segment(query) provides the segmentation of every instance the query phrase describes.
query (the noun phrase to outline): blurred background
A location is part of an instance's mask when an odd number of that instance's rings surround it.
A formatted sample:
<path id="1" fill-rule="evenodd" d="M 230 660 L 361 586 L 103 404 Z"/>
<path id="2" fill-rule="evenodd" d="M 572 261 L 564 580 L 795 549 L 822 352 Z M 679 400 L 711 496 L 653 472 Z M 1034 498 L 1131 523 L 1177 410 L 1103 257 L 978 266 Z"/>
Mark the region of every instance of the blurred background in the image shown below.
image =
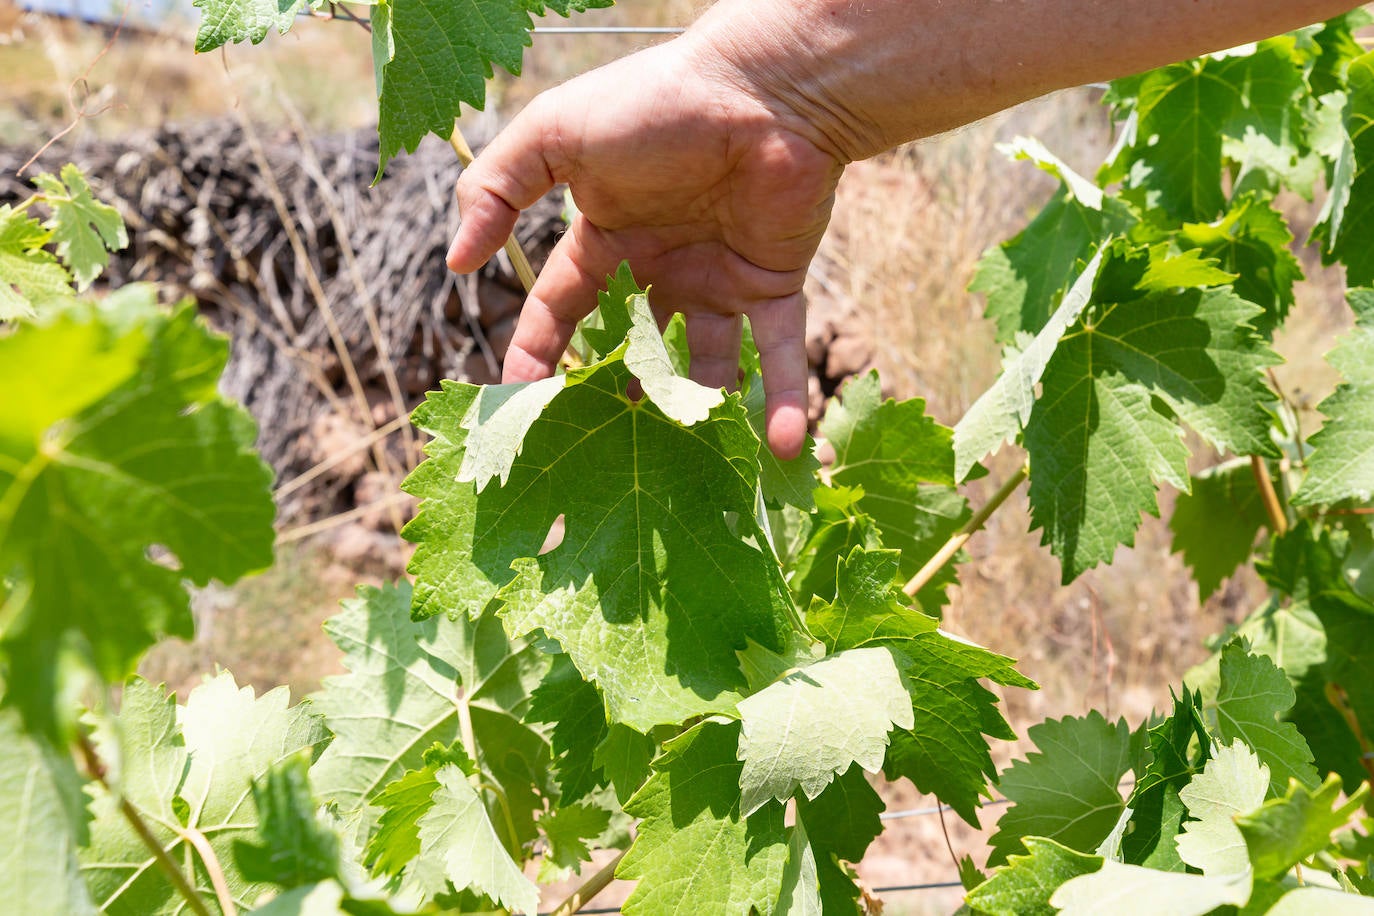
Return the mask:
<path id="1" fill-rule="evenodd" d="M 397 532 L 416 508 L 397 485 L 420 458 L 420 441 L 403 418 L 441 378 L 495 381 L 521 300 L 520 286 L 503 255 L 472 278 L 449 275 L 442 258 L 457 219 L 451 193 L 459 167 L 449 146 L 430 137 L 415 155 L 396 159 L 376 187 L 376 97 L 367 28 L 330 7 L 261 45 L 196 56 L 192 47 L 198 13 L 188 1 L 0 0 L 0 203 L 27 196 L 28 178 L 74 160 L 130 226 L 131 246 L 115 257 L 107 282 L 155 281 L 169 301 L 193 296 L 210 322 L 232 336 L 233 357 L 223 385 L 258 416 L 263 451 L 278 473 L 280 547 L 276 568 L 231 590 L 214 588 L 197 596 L 197 640 L 158 646 L 143 673 L 183 691 L 219 664 L 260 689 L 286 682 L 299 697 L 339 666 L 319 626 L 356 583 L 400 576 L 409 554 Z M 1099 87 L 1058 93 L 941 137 L 909 145 L 847 169 L 833 220 L 808 284 L 813 419 L 844 379 L 876 366 L 891 396 L 926 398 L 932 415 L 951 426 L 996 376 L 1001 358 L 979 297 L 965 291 L 980 253 L 1017 232 L 1056 186 L 1029 163 L 1009 163 L 996 146 L 1019 135 L 1034 135 L 1077 170 L 1092 175 L 1114 140 Z M 1263 590 L 1242 573 L 1203 604 L 1161 521 L 1147 518 L 1133 549 L 1119 550 L 1115 563 L 1061 588 L 1058 564 L 1029 529 L 1024 494 L 1017 495 L 971 543 L 945 618 L 945 628 L 1018 659 L 1042 690 L 1006 693 L 1007 715 L 1018 733 L 1047 716 L 1082 713 L 1094 705 L 1135 724 L 1168 702 L 1169 688 L 1206 653 L 1202 641 L 1258 604 Z M 477 147 L 540 89 L 669 35 L 536 33 L 520 80 L 500 72 L 490 86 L 487 110 L 464 116 L 463 131 Z M 1348 321 L 1339 278 L 1306 248 L 1297 251 L 1308 277 L 1279 350 L 1287 360 L 1277 377 L 1292 399 L 1311 408 L 1335 386 L 1321 357 Z M 937 815 L 893 820 L 859 870 L 873 886 L 954 880 L 954 865 Z M 546 26 L 685 27 L 706 4 L 684 0 L 628 0 L 621 6 Z M 537 268 L 563 226 L 560 191 L 522 218 L 517 233 Z M 889 897 L 888 913 L 949 912 L 961 895 L 953 889 Z M 991 476 L 966 488 L 978 506 L 1022 460 L 1010 447 L 993 459 Z M 982 838 L 950 816 L 949 848 L 983 859 Z M 1301 240 L 1316 217 L 1316 207 L 1297 198 L 1281 200 Z M 884 790 L 890 809 L 922 809 L 934 803 L 905 785 Z M 1195 440 L 1195 470 L 1220 460 Z M 1023 748 L 1001 743 L 994 751 L 1003 764 Z M 1159 501 L 1166 520 L 1174 498 L 1166 486 Z"/>

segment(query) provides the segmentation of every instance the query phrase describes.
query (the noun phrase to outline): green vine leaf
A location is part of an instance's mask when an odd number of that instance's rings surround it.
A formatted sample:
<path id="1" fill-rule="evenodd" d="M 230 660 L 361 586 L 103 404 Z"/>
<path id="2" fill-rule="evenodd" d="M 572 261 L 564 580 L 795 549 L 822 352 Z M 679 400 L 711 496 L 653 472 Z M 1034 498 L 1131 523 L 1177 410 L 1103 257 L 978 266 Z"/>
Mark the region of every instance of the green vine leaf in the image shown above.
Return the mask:
<path id="1" fill-rule="evenodd" d="M 1061 181 L 1060 187 L 1031 222 L 1012 239 L 988 250 L 980 260 L 969 290 L 987 295 L 986 317 L 996 322 L 998 342 L 1011 345 L 1019 333 L 1039 334 L 1060 306 L 1063 293 L 1075 279 L 1079 265 L 1089 259 L 1100 242 L 1129 229 L 1136 219 L 1126 203 L 1118 197 L 1108 196 L 1092 182 L 1078 174 L 1034 140 L 1020 138 L 998 148 L 1012 159 L 1029 161 Z"/>
<path id="2" fill-rule="evenodd" d="M 1157 514 L 1156 481 L 1187 489 L 1186 450 L 1175 418 L 1181 419 L 1215 446 L 1245 454 L 1273 454 L 1266 403 L 1271 398 L 1262 371 L 1279 360 L 1248 324 L 1260 310 L 1225 288 L 1175 287 L 1177 281 L 1214 282 L 1205 266 L 1191 258 L 1167 258 L 1161 249 L 1131 250 L 1117 246 L 1099 279 L 1091 309 L 1080 315 L 1079 323 L 1058 345 L 1044 370 L 1042 392 L 1025 427 L 1025 443 L 1031 459 L 1030 492 L 1032 518 L 1061 562 L 1065 584 L 1093 566 L 1109 561 L 1119 545 L 1132 543 L 1142 513 Z"/>
<path id="3" fill-rule="evenodd" d="M 143 651 L 162 635 L 191 636 L 192 620 L 183 582 L 231 581 L 272 564 L 274 506 L 270 494 L 271 472 L 251 448 L 257 429 L 246 411 L 222 398 L 216 387 L 229 350 L 224 340 L 206 329 L 187 305 L 166 316 L 136 291 L 99 309 L 77 306 L 40 325 L 25 325 L 0 340 L 0 383 L 9 405 L 0 421 L 0 567 L 20 585 L 10 595 L 0 652 L 10 665 L 4 702 L 21 707 L 31 728 L 55 729 L 59 646 L 74 646 L 107 681 L 122 681 Z M 165 550 L 168 562 L 150 562 L 154 548 Z"/>
<path id="4" fill-rule="evenodd" d="M 1344 381 L 1333 394 L 1322 402 L 1319 409 L 1327 416 L 1327 423 L 1310 439 L 1314 451 L 1309 458 L 1307 475 L 1292 501 L 1297 505 L 1328 504 L 1350 499 L 1366 502 L 1374 497 L 1374 289 L 1349 290 L 1349 302 L 1356 315 L 1356 325 L 1328 356 L 1329 363 L 1341 373 Z"/>
<path id="5" fill-rule="evenodd" d="M 415 622 L 410 619 L 410 586 L 403 584 L 359 588 L 357 598 L 343 602 L 341 613 L 326 622 L 325 630 L 343 653 L 348 675 L 329 677 L 311 702 L 337 737 L 313 768 L 311 778 L 321 798 L 333 803 L 348 817 L 371 805 L 385 788 L 408 771 L 423 769 L 425 753 L 437 742 L 446 747 L 462 740 L 464 713 L 470 720 L 479 771 L 487 782 L 501 788 L 520 842 L 535 839 L 534 813 L 543 809 L 543 793 L 552 789 L 549 771 L 550 744 L 543 732 L 522 722 L 532 692 L 546 671 L 550 660 L 534 646 L 508 639 L 498 618 L 491 611 L 474 621 L 444 617 Z"/>
<path id="6" fill-rule="evenodd" d="M 1090 303 L 1105 253 L 1100 249 L 1081 271 L 1047 323 L 1032 339 L 1007 354 L 1002 373 L 992 387 L 977 400 L 954 428 L 955 478 L 964 481 L 977 464 L 1019 433 L 1030 419 L 1039 384 L 1063 336 Z"/>
<path id="7" fill-rule="evenodd" d="M 1073 878 L 1098 871 L 1104 865 L 1102 856 L 1082 853 L 1049 839 L 1035 836 L 1027 836 L 1021 839 L 1027 854 L 1013 854 L 984 882 L 973 889 L 965 899 L 973 913 L 989 916 L 1053 916 L 1059 911 L 1050 904 L 1050 898 L 1059 887 Z"/>
<path id="8" fill-rule="evenodd" d="M 1236 460 L 1207 469 L 1192 477 L 1188 492 L 1180 494 L 1169 522 L 1174 548 L 1191 568 L 1198 587 L 1200 601 L 1206 601 L 1236 569 L 1250 559 L 1260 531 L 1268 521 L 1250 461 Z"/>
<path id="9" fill-rule="evenodd" d="M 922 792 L 932 793 L 972 825 L 977 822 L 978 799 L 989 795 L 987 781 L 997 774 L 985 735 L 1012 741 L 1015 736 L 997 708 L 997 696 L 977 682 L 984 677 L 1002 685 L 1036 689 L 1036 685 L 1016 671 L 1012 660 L 938 630 L 895 645 L 905 657 L 903 669 L 916 720 L 911 730 L 894 732 L 883 770 L 889 779 L 908 778 Z"/>
<path id="10" fill-rule="evenodd" d="M 610 737 L 602 700 L 596 688 L 582 679 L 566 655 L 555 656 L 550 671 L 538 688 L 533 691 L 525 718 L 528 722 L 546 724 L 551 727 L 550 738 L 562 804 L 578 801 L 607 782 L 605 771 L 596 759 L 597 748 Z"/>
<path id="11" fill-rule="evenodd" d="M 1366 242 L 1374 228 L 1370 204 L 1374 194 L 1374 135 L 1369 128 L 1374 125 L 1374 51 L 1350 61 L 1347 71 L 1348 84 L 1341 121 L 1342 129 L 1337 140 L 1337 158 L 1331 175 L 1329 197 L 1312 236 L 1324 242 L 1327 262 L 1338 260 L 1346 267 L 1347 283 L 1351 286 L 1374 285 L 1374 254 Z"/>
<path id="12" fill-rule="evenodd" d="M 1314 791 L 1295 780 L 1288 783 L 1286 795 L 1268 800 L 1262 807 L 1236 818 L 1236 825 L 1244 839 L 1256 876 L 1260 878 L 1279 877 L 1300 862 L 1332 846 L 1332 833 L 1348 826 L 1353 815 L 1359 811 L 1369 793 L 1367 784 L 1343 801 L 1341 779 L 1333 774 Z"/>
<path id="13" fill-rule="evenodd" d="M 1242 646 L 1231 645 L 1222 652 L 1216 713 L 1218 734 L 1225 743 L 1240 740 L 1254 749 L 1263 763 L 1270 769 L 1273 793 L 1281 793 L 1293 779 L 1309 787 L 1320 784 L 1310 748 L 1294 724 L 1278 720 L 1295 703 L 1295 692 L 1287 677 L 1267 656 L 1249 654 Z"/>
<path id="14" fill-rule="evenodd" d="M 487 895 L 507 910 L 536 916 L 539 899 L 538 888 L 524 875 L 499 838 L 483 800 L 461 767 L 452 763 L 441 766 L 433 776 L 438 785 L 433 791 L 430 808 L 418 820 L 419 854 L 410 867 L 412 880 L 430 896 L 444 894 L 449 885 L 459 889 L 469 889 Z"/>
<path id="15" fill-rule="evenodd" d="M 778 902 L 772 916 L 823 916 L 825 911 L 822 897 L 816 856 L 803 820 L 799 817 L 796 823 L 789 831 L 788 862 L 784 873 Z"/>
<path id="16" fill-rule="evenodd" d="M 572 804 L 558 807 L 540 819 L 539 826 L 549 844 L 544 867 L 580 873 L 581 865 L 592 860 L 588 843 L 601 835 L 610 824 L 611 812 L 607 809 L 588 804 Z"/>
<path id="17" fill-rule="evenodd" d="M 436 0 L 390 0 L 389 38 L 384 47 L 389 59 L 374 64 L 381 74 L 379 131 L 381 143 L 381 169 L 402 149 L 412 153 L 428 132 L 447 139 L 463 104 L 481 110 L 485 105 L 485 83 L 493 74 L 493 66 L 500 66 L 515 75 L 520 73 L 524 48 L 530 45 L 534 16 L 550 11 L 563 15 L 611 5 L 609 0 L 459 0 L 453 3 Z"/>
<path id="18" fill-rule="evenodd" d="M 1201 58 L 1152 71 L 1133 80 L 1134 109 L 1138 119 L 1136 144 L 1126 152 L 1127 186 L 1145 191 L 1149 206 L 1161 208 L 1175 220 L 1210 221 L 1223 211 L 1226 201 L 1222 186 L 1223 158 L 1240 163 L 1242 181 L 1250 170 L 1272 171 L 1271 162 L 1284 174 L 1292 174 L 1303 151 L 1303 120 L 1299 101 L 1305 88 L 1303 74 L 1294 56 L 1294 38 L 1282 37 L 1262 42 L 1252 54 Z"/>
<path id="19" fill-rule="evenodd" d="M 853 766 L 836 778 L 815 799 L 797 798 L 796 805 L 798 823 L 811 824 L 814 830 L 808 836 L 816 866 L 821 902 L 826 913 L 847 913 L 857 910 L 860 892 L 851 871 L 841 863 L 861 861 L 868 848 L 884 829 L 880 817 L 885 807 L 884 802 L 871 785 L 861 767 Z"/>
<path id="20" fill-rule="evenodd" d="M 1198 251 L 1205 257 L 1214 259 L 1220 268 L 1235 275 L 1233 288 L 1237 295 L 1264 308 L 1264 313 L 1255 317 L 1252 323 L 1263 336 L 1270 338 L 1275 328 L 1285 320 L 1294 302 L 1294 283 L 1304 276 L 1291 247 L 1294 238 L 1283 215 L 1264 197 L 1252 193 L 1237 197 L 1224 217 L 1209 223 L 1185 223 L 1177 233 L 1178 243 L 1184 248 Z"/>
<path id="21" fill-rule="evenodd" d="M 746 686 L 735 655 L 750 640 L 780 650 L 796 614 L 772 553 L 740 538 L 755 527 L 758 443 L 738 394 L 726 397 L 673 374 L 647 300 L 633 296 L 631 339 L 612 356 L 571 376 L 531 423 L 521 413 L 521 450 L 504 485 L 475 492 L 452 485 L 451 468 L 463 462 L 464 421 L 473 437 L 488 424 L 512 428 L 502 409 L 471 414 L 476 389 L 456 385 L 430 397 L 421 420 L 438 435 L 429 461 L 413 475 L 411 491 L 428 498 L 407 534 L 421 544 L 411 567 L 419 582 L 418 614 L 471 609 L 498 583 L 501 614 L 516 635 L 541 631 L 560 643 L 584 678 L 601 690 L 609 719 L 642 732 L 704 714 L 732 712 Z M 564 519 L 562 542 L 548 551 L 540 550 L 560 514 Z M 639 378 L 648 396 L 636 402 L 627 393 L 632 378 Z M 725 595 L 699 587 L 702 582 L 720 583 Z"/>
<path id="22" fill-rule="evenodd" d="M 300 12 L 316 4 L 310 0 L 193 0 L 192 6 L 201 10 L 202 17 L 195 40 L 195 52 L 202 53 L 214 50 L 226 44 L 248 41 L 254 44 L 261 43 L 272 29 L 283 35 L 291 28 Z"/>
<path id="23" fill-rule="evenodd" d="M 1039 837 L 1084 854 L 1094 851 L 1110 832 L 1126 806 L 1118 785 L 1132 764 L 1131 731 L 1123 720 L 1112 723 L 1095 711 L 1086 716 L 1049 720 L 1029 728 L 1026 735 L 1038 748 L 1000 773 L 999 791 L 1013 804 L 999 818 L 997 832 L 990 838 L 989 866 L 1008 862 L 1010 856 L 1031 851 L 1023 843 L 1023 837 Z"/>
<path id="24" fill-rule="evenodd" d="M 735 757 L 739 741 L 739 725 L 711 719 L 697 725 L 666 744 L 647 783 L 626 806 L 626 813 L 642 818 L 637 837 L 616 872 L 619 877 L 640 882 L 623 906 L 626 916 L 680 913 L 685 900 L 698 912 L 734 916 L 748 916 L 753 911 L 770 914 L 780 896 L 788 858 L 788 838 L 781 805 L 769 804 L 747 818 L 741 814 L 740 776 L 744 765 Z"/>
<path id="25" fill-rule="evenodd" d="M 363 864 L 372 869 L 375 874 L 399 875 L 421 852 L 419 820 L 433 808 L 435 791 L 439 788 L 438 770 L 446 766 L 457 766 L 468 777 L 476 775 L 476 767 L 457 743 L 448 747 L 437 742 L 423 754 L 424 765 L 392 781 L 373 798 L 374 805 L 381 810 L 376 831 L 370 838 L 364 851 Z"/>
<path id="26" fill-rule="evenodd" d="M 258 836 L 255 841 L 235 840 L 234 859 L 245 879 L 250 881 L 271 883 L 287 889 L 337 878 L 340 871 L 340 842 L 332 822 L 319 817 L 308 777 L 311 760 L 308 751 L 284 759 L 252 784 L 253 799 L 259 816 Z"/>
<path id="27" fill-rule="evenodd" d="M 95 199 L 83 174 L 75 165 L 68 163 L 61 170 L 59 178 L 47 173 L 38 176 L 33 180 L 53 214 L 45 226 L 52 231 L 52 240 L 57 243 L 57 255 L 69 268 L 80 290 L 84 290 L 109 264 L 109 252 L 122 249 L 128 245 L 128 235 L 124 222 L 116 209 Z"/>
<path id="28" fill-rule="evenodd" d="M 909 606 L 904 595 L 894 587 L 899 565 L 898 552 L 889 550 L 872 550 L 856 547 L 838 561 L 835 600 L 825 603 L 814 601 L 806 616 L 807 626 L 831 653 L 873 644 L 892 644 L 936 631 L 939 621 Z"/>
<path id="29" fill-rule="evenodd" d="M 30 218 L 6 205 L 0 207 L 0 322 L 35 317 L 38 308 L 52 301 L 60 301 L 70 298 L 73 292 L 71 277 L 53 254 L 43 248 L 52 238 L 51 230 L 44 228 L 38 220 Z"/>
<path id="30" fill-rule="evenodd" d="M 1202 717 L 1199 696 L 1185 687 L 1180 696 L 1175 696 L 1173 712 L 1170 716 L 1147 730 L 1149 758 L 1143 765 L 1137 764 L 1137 782 L 1127 803 L 1131 812 L 1130 827 L 1120 838 L 1120 856 L 1127 864 L 1148 866 L 1157 870 L 1184 872 L 1185 867 L 1174 842 L 1186 813 L 1180 793 L 1204 767 L 1209 758 L 1212 741 Z"/>
<path id="31" fill-rule="evenodd" d="M 900 402 L 883 398 L 876 371 L 848 381 L 821 421 L 820 433 L 833 447 L 836 457 L 830 469 L 831 482 L 840 487 L 863 488 L 858 507 L 876 522 L 885 546 L 901 550 L 900 574 L 906 578 L 915 574 L 971 516 L 965 499 L 955 491 L 953 431 L 925 415 L 925 402 L 918 398 Z M 955 580 L 952 567 L 948 567 L 916 597 L 924 610 L 935 611 L 946 602 L 944 589 Z"/>

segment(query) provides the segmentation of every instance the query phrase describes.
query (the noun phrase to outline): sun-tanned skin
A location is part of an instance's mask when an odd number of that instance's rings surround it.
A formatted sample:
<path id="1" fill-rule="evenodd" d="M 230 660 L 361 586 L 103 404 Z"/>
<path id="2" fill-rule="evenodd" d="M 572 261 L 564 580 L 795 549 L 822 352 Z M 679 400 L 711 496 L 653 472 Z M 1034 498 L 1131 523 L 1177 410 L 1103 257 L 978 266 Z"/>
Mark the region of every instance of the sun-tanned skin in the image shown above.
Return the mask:
<path id="1" fill-rule="evenodd" d="M 456 189 L 463 221 L 447 258 L 451 270 L 474 271 L 500 248 L 519 214 L 557 183 L 568 183 L 580 213 L 553 251 L 522 311 L 503 371 L 507 383 L 551 375 L 579 320 L 591 311 L 604 278 L 627 259 L 640 282 L 652 284 L 656 309 L 686 314 L 693 377 L 710 386 L 734 384 L 743 314 L 749 317 L 763 362 L 769 446 L 782 458 L 797 455 L 806 436 L 806 374 L 802 284 L 830 217 L 837 182 L 846 163 L 961 125 L 1052 90 L 1116 77 L 1265 37 L 1337 15 L 1359 5 L 1342 0 L 721 0 L 681 37 L 584 75 L 537 97 L 464 172 Z"/>

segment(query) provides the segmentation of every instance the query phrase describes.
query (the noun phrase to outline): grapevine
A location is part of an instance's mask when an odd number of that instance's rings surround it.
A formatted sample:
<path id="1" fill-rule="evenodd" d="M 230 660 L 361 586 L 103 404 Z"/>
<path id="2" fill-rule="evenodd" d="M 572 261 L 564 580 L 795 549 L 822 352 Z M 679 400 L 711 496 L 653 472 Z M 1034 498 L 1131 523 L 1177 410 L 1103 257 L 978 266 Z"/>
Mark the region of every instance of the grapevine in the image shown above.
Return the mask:
<path id="1" fill-rule="evenodd" d="M 131 673 L 157 638 L 193 632 L 187 587 L 234 581 L 272 562 L 271 472 L 253 451 L 254 421 L 215 389 L 229 351 L 185 303 L 164 309 L 149 286 L 90 292 L 127 232 L 74 166 L 35 179 L 32 197 L 0 217 L 0 495 L 0 821 L 14 826 L 0 865 L 5 904 L 25 913 L 575 913 L 615 876 L 635 882 L 625 914 L 859 914 L 869 905 L 854 868 L 882 830 L 877 779 L 907 780 L 974 826 L 994 790 L 1007 800 L 983 860 L 960 866 L 969 913 L 1374 913 L 1374 363 L 1374 58 L 1356 39 L 1371 18 L 1360 11 L 1252 46 L 1115 81 L 1104 98 L 1121 140 L 1094 176 L 1081 175 L 1032 138 L 1008 146 L 1008 157 L 1051 174 L 1059 189 L 1018 235 L 985 253 L 973 280 L 1004 347 L 1003 374 L 952 429 L 930 418 L 921 399 L 887 399 L 876 372 L 849 380 L 817 427 L 835 459 L 779 461 L 765 446 L 760 357 L 746 334 L 737 392 L 696 385 L 681 320 L 662 329 L 628 264 L 610 278 L 564 372 L 536 383 L 482 387 L 446 380 L 412 414 L 428 456 L 402 485 L 422 506 L 403 534 L 417 546 L 407 580 L 359 590 L 325 626 L 348 671 L 294 706 L 283 687 L 258 696 L 221 671 L 181 699 Z M 1271 597 L 1210 645 L 1211 658 L 1183 676 L 1165 713 L 1135 725 L 1092 712 L 1031 726 L 1032 752 L 998 772 L 989 741 L 1015 739 L 991 687 L 1036 689 L 1011 658 L 949 634 L 940 623 L 965 545 L 1019 487 L 1066 584 L 1130 544 L 1164 483 L 1180 492 L 1169 527 L 1204 596 L 1252 561 Z M 534 14 L 579 12 L 601 3 L 381 0 L 370 13 L 380 103 L 381 169 L 432 132 L 467 150 L 453 123 L 462 104 L 480 107 L 493 64 L 517 72 Z M 1346 273 L 1353 326 L 1328 357 L 1341 378 L 1318 432 L 1301 434 L 1269 373 L 1302 276 L 1281 193 L 1325 198 L 1309 240 Z M 203 0 L 198 51 L 287 31 L 307 4 Z M 985 504 L 972 507 L 959 488 L 1009 446 L 1026 458 Z M 543 886 L 577 873 L 586 883 L 563 904 L 540 897 Z"/>

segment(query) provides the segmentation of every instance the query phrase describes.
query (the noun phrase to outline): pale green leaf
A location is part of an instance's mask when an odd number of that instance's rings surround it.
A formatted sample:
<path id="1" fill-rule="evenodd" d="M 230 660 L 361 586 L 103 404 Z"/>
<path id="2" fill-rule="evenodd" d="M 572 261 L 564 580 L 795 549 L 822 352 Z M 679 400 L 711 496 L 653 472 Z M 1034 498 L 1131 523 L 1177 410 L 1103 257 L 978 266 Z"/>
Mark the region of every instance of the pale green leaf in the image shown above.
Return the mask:
<path id="1" fill-rule="evenodd" d="M 639 882 L 623 907 L 626 916 L 711 913 L 715 916 L 750 916 L 751 911 L 770 914 L 780 895 L 788 858 L 788 839 L 781 805 L 769 804 L 747 819 L 740 812 L 740 776 L 743 765 L 735 758 L 739 737 L 738 726 L 708 719 L 666 744 L 662 755 L 654 762 L 654 775 L 625 807 L 627 812 L 642 819 L 636 839 L 616 872 L 619 877 Z"/>
<path id="2" fill-rule="evenodd" d="M 379 874 L 397 875 L 420 854 L 419 820 L 433 808 L 433 795 L 439 784 L 436 773 L 444 766 L 455 765 L 471 776 L 475 771 L 475 766 L 457 744 L 447 748 L 436 742 L 424 755 L 424 767 L 408 772 L 391 782 L 373 798 L 373 804 L 382 811 L 377 821 L 377 830 L 367 842 L 363 863 Z"/>
<path id="3" fill-rule="evenodd" d="M 999 790 L 1012 804 L 998 820 L 998 830 L 989 841 L 992 851 L 988 864 L 1005 863 L 1009 855 L 1023 852 L 1022 837 L 1042 837 L 1083 853 L 1093 852 L 1114 827 L 1126 804 L 1117 785 L 1131 765 L 1131 731 L 1124 721 L 1110 722 L 1094 711 L 1086 716 L 1049 720 L 1031 727 L 1026 734 L 1037 749 L 999 774 Z"/>
<path id="4" fill-rule="evenodd" d="M 1053 894 L 1049 902 L 1066 916 L 1099 916 L 1105 912 L 1117 916 L 1158 916 L 1161 912 L 1173 916 L 1204 916 L 1218 907 L 1243 905 L 1250 898 L 1252 879 L 1248 871 L 1238 875 L 1216 877 L 1165 871 L 1107 861 L 1098 871 L 1071 879 Z"/>
<path id="5" fill-rule="evenodd" d="M 853 914 L 858 912 L 861 892 L 852 869 L 843 863 L 860 861 L 871 844 L 884 831 L 880 817 L 885 805 L 860 767 L 854 766 L 838 777 L 814 800 L 796 799 L 797 823 L 812 825 L 808 837 L 815 864 L 823 912 L 835 914 Z"/>
<path id="6" fill-rule="evenodd" d="M 79 289 L 85 289 L 109 264 L 109 252 L 123 249 L 128 243 L 128 235 L 123 220 L 116 209 L 95 199 L 83 174 L 75 165 L 68 163 L 62 167 L 60 180 L 47 173 L 33 179 L 54 214 L 47 224 L 57 245 L 57 253 L 75 278 Z"/>
<path id="7" fill-rule="evenodd" d="M 1321 887 L 1299 887 L 1284 894 L 1276 904 L 1265 912 L 1265 916 L 1311 916 L 1316 913 L 1325 916 L 1374 916 L 1374 899 Z"/>
<path id="8" fill-rule="evenodd" d="M 1342 374 L 1344 381 L 1333 394 L 1321 403 L 1320 409 L 1327 417 L 1326 425 L 1310 439 L 1314 450 L 1307 461 L 1308 474 L 1292 501 L 1299 505 L 1332 503 L 1347 499 L 1367 501 L 1374 497 L 1374 289 L 1362 289 L 1349 291 L 1349 301 L 1356 315 L 1356 327 L 1339 341 L 1338 345 L 1328 356 L 1329 363 Z"/>
<path id="9" fill-rule="evenodd" d="M 854 764 L 873 774 L 880 771 L 893 727 L 911 729 L 914 723 L 911 701 L 891 649 L 876 647 L 845 650 L 790 674 L 740 702 L 741 734 L 738 754 L 744 765 L 741 773 L 742 811 L 747 817 L 771 800 L 786 801 L 798 788 L 812 800 L 838 775 Z"/>
<path id="10" fill-rule="evenodd" d="M 136 680 L 127 685 L 115 732 L 120 738 L 121 769 L 118 790 L 142 812 L 154 836 L 206 900 L 215 898 L 210 878 L 197 854 L 191 852 L 181 827 L 199 831 L 213 850 L 231 894 L 243 905 L 271 887 L 249 879 L 234 866 L 234 844 L 255 839 L 260 820 L 251 786 L 273 768 L 300 752 L 311 756 L 329 739 L 321 721 L 303 706 L 289 707 L 289 691 L 282 686 L 256 699 L 251 688 L 241 688 L 224 672 L 193 689 L 184 707 L 175 707 L 164 699 L 159 689 Z M 81 852 L 82 871 L 102 912 L 118 916 L 171 916 L 183 911 L 184 899 L 152 861 L 145 843 L 131 829 L 112 794 L 93 786 L 91 841 Z"/>
<path id="11" fill-rule="evenodd" d="M 816 857 L 802 819 L 798 818 L 797 823 L 789 830 L 788 859 L 777 904 L 773 911 L 773 916 L 824 916 Z"/>
<path id="12" fill-rule="evenodd" d="M 644 392 L 665 415 L 683 426 L 689 426 L 708 420 L 713 410 L 725 402 L 722 389 L 707 388 L 677 373 L 649 305 L 648 297 L 642 293 L 631 298 L 628 303 L 631 316 L 631 326 L 627 336 L 624 364 L 641 383 Z"/>
<path id="13" fill-rule="evenodd" d="M 1251 867 L 1245 841 L 1235 823 L 1235 816 L 1247 813 L 1263 804 L 1270 784 L 1268 769 L 1251 750 L 1239 741 L 1228 746 L 1213 748 L 1211 761 L 1180 792 L 1180 798 L 1192 819 L 1185 824 L 1177 840 L 1178 854 L 1184 862 L 1210 876 L 1236 875 Z"/>
<path id="14" fill-rule="evenodd" d="M 67 755 L 58 753 L 34 736 L 25 733 L 17 712 L 0 710 L 0 823 L 5 824 L 8 837 L 0 847 L 0 897 L 9 911 L 27 916 L 93 916 L 97 912 L 77 867 L 76 848 L 86 837 L 86 817 L 79 779 Z"/>
<path id="15" fill-rule="evenodd" d="M 446 764 L 434 774 L 438 785 L 433 791 L 431 808 L 418 820 L 420 853 L 411 865 L 413 881 L 429 895 L 444 893 L 448 883 L 461 890 L 470 888 L 488 896 L 507 909 L 533 916 L 538 911 L 539 893 L 504 847 L 493 826 L 482 798 L 468 780 L 467 774 L 458 765 Z"/>

